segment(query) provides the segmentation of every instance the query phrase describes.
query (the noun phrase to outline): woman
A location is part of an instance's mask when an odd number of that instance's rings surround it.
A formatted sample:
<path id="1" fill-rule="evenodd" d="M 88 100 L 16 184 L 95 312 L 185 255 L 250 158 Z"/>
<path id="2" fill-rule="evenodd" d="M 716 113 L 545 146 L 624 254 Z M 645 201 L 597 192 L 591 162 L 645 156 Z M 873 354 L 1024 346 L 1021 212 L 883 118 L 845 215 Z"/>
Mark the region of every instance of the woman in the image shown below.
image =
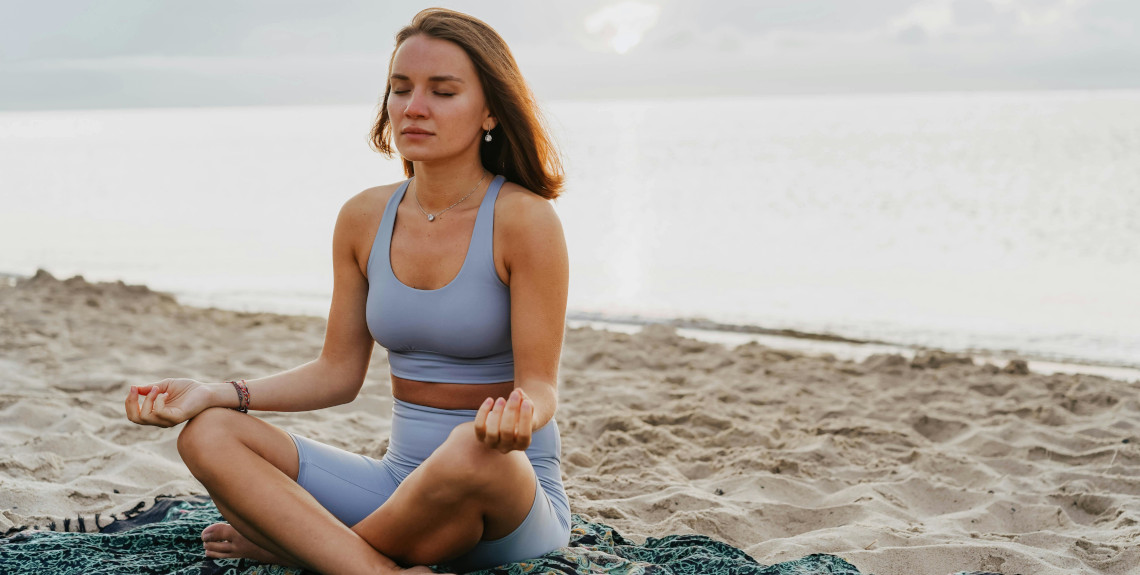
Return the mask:
<path id="1" fill-rule="evenodd" d="M 562 188 L 561 166 L 538 119 L 532 97 L 504 41 L 482 21 L 451 11 L 429 8 L 399 33 L 379 118 L 373 130 L 373 146 L 387 154 L 399 150 L 409 181 L 365 190 L 346 202 L 338 217 L 333 238 L 334 288 L 323 350 L 318 359 L 288 371 L 256 380 L 207 384 L 180 378 L 131 388 L 126 401 L 127 418 L 136 423 L 168 427 L 189 420 L 178 439 L 179 453 L 228 521 L 207 527 L 202 536 L 209 557 L 246 557 L 328 573 L 383 573 L 409 566 L 444 564 L 463 571 L 535 557 L 569 543 L 569 506 L 560 480 L 558 431 L 554 420 L 557 370 L 564 327 L 569 266 L 561 226 L 550 202 Z M 362 386 L 375 339 L 389 350 L 394 406 L 390 446 L 382 461 L 355 455 L 297 436 L 241 412 L 246 408 L 277 411 L 313 410 L 353 401 Z"/>

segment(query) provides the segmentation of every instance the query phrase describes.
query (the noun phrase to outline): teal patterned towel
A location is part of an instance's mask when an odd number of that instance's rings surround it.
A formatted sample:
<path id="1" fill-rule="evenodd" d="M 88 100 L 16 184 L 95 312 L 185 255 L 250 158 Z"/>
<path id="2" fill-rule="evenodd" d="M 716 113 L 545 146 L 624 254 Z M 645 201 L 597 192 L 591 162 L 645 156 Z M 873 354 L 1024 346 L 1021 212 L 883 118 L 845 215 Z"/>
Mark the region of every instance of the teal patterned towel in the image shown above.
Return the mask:
<path id="1" fill-rule="evenodd" d="M 63 533 L 51 531 L 25 531 L 0 540 L 0 572 L 10 575 L 104 575 L 162 574 L 191 575 L 299 575 L 295 570 L 243 560 L 211 560 L 204 557 L 199 535 L 205 526 L 222 519 L 208 497 L 160 498 L 149 511 L 105 527 L 100 533 Z M 610 527 L 575 516 L 570 546 L 531 561 L 509 564 L 478 573 L 519 575 L 535 573 L 639 575 L 728 574 L 755 575 L 858 575 L 860 571 L 845 561 L 832 555 L 812 555 L 793 561 L 767 566 L 759 564 L 741 550 L 700 535 L 673 535 L 636 545 Z"/>

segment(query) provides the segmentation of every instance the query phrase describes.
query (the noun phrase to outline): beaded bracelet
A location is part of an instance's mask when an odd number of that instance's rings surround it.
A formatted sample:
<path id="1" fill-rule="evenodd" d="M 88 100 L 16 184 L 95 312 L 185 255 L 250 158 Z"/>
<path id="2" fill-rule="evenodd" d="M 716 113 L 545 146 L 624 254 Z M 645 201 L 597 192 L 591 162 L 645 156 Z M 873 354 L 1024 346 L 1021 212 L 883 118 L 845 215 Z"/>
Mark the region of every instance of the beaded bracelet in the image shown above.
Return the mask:
<path id="1" fill-rule="evenodd" d="M 248 413 L 248 409 L 250 404 L 250 397 L 248 389 L 244 380 L 240 380 L 240 384 L 238 381 L 229 381 L 226 383 L 231 383 L 234 387 L 238 394 L 239 401 L 239 405 L 236 410 L 243 413 Z"/>

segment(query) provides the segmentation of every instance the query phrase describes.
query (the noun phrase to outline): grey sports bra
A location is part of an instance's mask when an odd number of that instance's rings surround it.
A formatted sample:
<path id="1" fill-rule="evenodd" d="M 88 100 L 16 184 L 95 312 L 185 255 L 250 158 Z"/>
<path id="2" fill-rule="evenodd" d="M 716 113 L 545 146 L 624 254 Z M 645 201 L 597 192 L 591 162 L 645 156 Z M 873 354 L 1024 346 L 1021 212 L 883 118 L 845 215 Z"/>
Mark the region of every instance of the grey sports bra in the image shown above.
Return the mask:
<path id="1" fill-rule="evenodd" d="M 388 350 L 391 374 L 414 381 L 482 384 L 514 381 L 514 366 L 510 324 L 510 295 L 508 286 L 501 281 L 495 267 L 492 245 L 495 200 L 505 179 L 497 175 L 490 184 L 478 211 L 467 253 L 459 273 L 447 285 L 435 290 L 423 290 L 409 287 L 397 279 L 392 269 L 390 258 L 391 241 L 397 210 L 411 180 L 404 182 L 389 199 L 378 228 L 367 265 L 369 286 L 366 307 L 367 326 L 375 340 Z"/>

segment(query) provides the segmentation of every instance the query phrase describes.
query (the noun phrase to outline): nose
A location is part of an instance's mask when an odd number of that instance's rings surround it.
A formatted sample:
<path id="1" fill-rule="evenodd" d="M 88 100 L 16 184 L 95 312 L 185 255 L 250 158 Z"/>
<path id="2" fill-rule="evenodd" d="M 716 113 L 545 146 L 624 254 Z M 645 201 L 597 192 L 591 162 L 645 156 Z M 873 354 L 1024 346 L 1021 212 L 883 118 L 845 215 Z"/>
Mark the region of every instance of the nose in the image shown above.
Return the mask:
<path id="1" fill-rule="evenodd" d="M 405 116 L 413 118 L 422 118 L 427 116 L 428 112 L 426 105 L 426 98 L 416 90 L 412 90 L 408 95 L 404 112 Z"/>

